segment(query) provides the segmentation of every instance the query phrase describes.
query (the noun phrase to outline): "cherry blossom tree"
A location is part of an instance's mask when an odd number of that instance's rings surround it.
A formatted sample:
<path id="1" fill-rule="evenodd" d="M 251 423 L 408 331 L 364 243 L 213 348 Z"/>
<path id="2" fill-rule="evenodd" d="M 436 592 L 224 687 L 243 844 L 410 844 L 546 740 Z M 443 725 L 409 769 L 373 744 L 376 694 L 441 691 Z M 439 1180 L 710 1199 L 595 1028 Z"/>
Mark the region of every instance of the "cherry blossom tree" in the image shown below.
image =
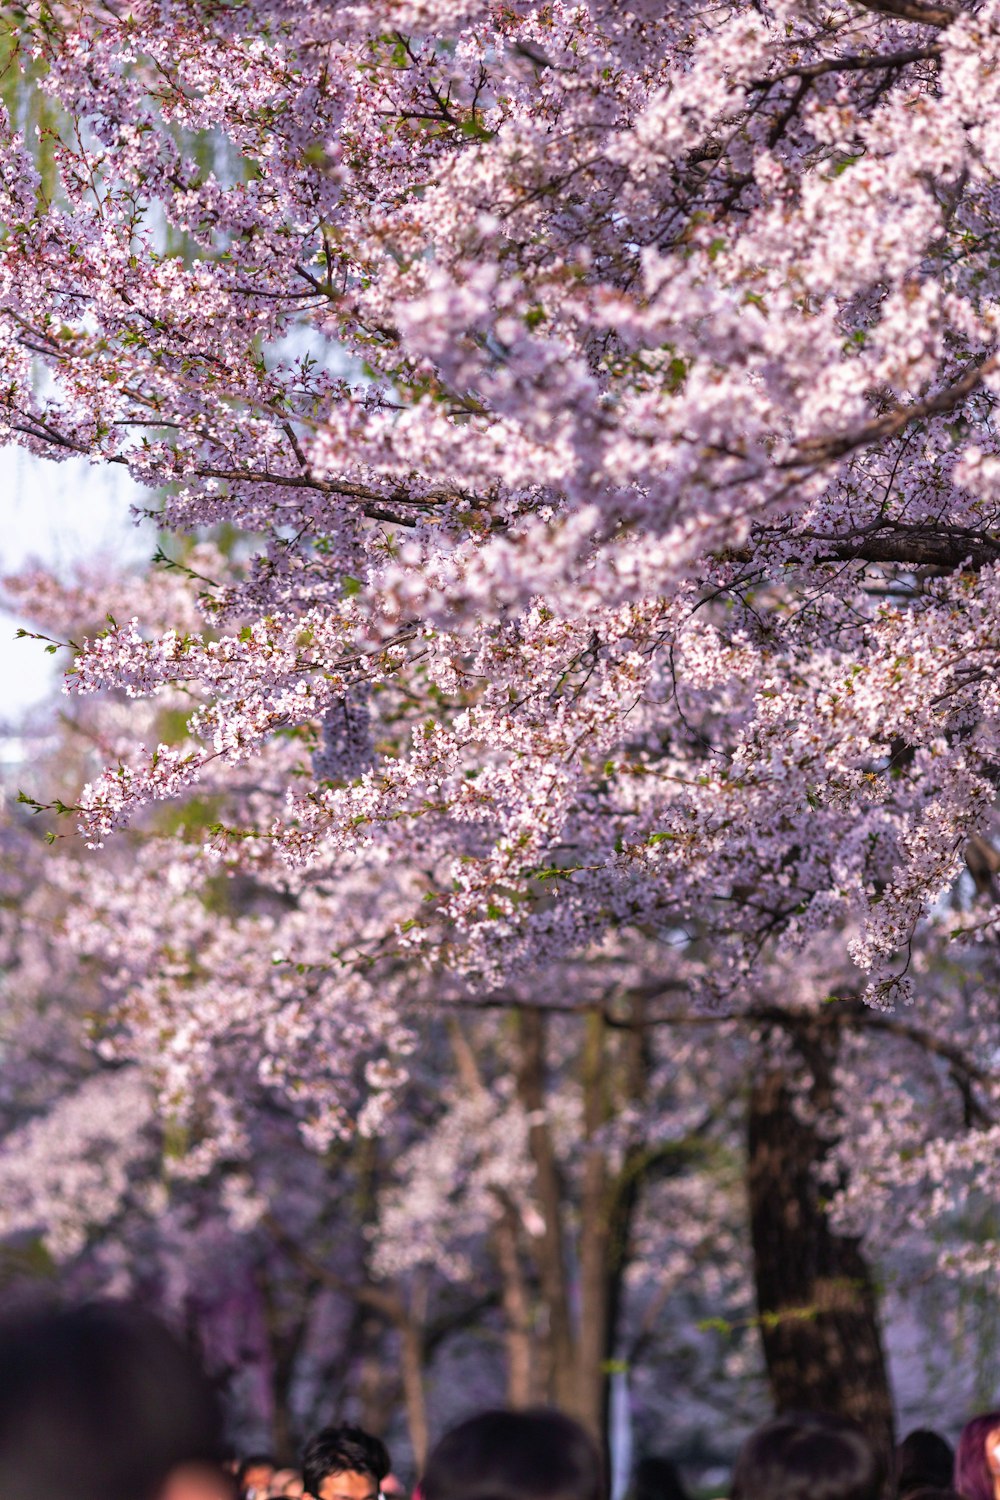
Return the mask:
<path id="1" fill-rule="evenodd" d="M 291 974 L 275 957 L 309 930 L 347 932 L 387 886 L 329 889 L 215 876 L 162 831 L 87 857 L 64 837 L 46 857 L 22 825 L 12 860 L 11 941 L 34 962 L 10 954 L 5 1034 L 10 1126 L 0 1154 L 0 1239 L 23 1256 L 37 1242 L 69 1287 L 133 1286 L 200 1331 L 246 1425 L 271 1413 L 278 1441 L 310 1417 L 301 1386 L 315 1387 L 319 1340 L 339 1380 L 354 1371 L 374 1425 L 404 1396 L 414 1453 L 455 1407 L 455 1389 L 496 1400 L 500 1370 L 480 1352 L 483 1337 L 502 1347 L 508 1398 L 602 1408 L 608 1362 L 630 1369 L 642 1421 L 683 1434 L 693 1394 L 678 1407 L 672 1383 L 681 1364 L 710 1411 L 722 1402 L 729 1431 L 739 1383 L 711 1364 L 699 1383 L 708 1319 L 732 1368 L 761 1333 L 778 1392 L 810 1386 L 876 1424 L 892 1421 L 871 1281 L 857 1238 L 889 1277 L 901 1242 L 933 1227 L 951 1270 L 974 1276 L 993 1263 L 993 1248 L 942 1225 L 943 1211 L 995 1198 L 991 1086 L 977 1059 L 994 1028 L 989 947 L 928 973 L 920 1017 L 814 1001 L 835 975 L 822 948 L 804 949 L 795 968 L 762 971 L 743 1008 L 727 1013 L 698 1003 L 704 966 L 628 929 L 581 958 L 477 997 L 418 992 L 422 974 L 375 967 L 383 1011 L 391 991 L 422 1032 L 419 1049 L 398 1035 L 392 1111 L 382 1089 L 358 1088 L 366 1055 L 394 1044 L 347 1032 L 351 1011 L 328 962 Z M 121 728 L 120 705 L 87 697 L 66 733 L 99 758 Z M 23 607 L 100 614 L 101 592 L 60 588 L 37 576 L 18 585 Z M 752 1255 L 738 1181 L 718 1164 L 738 1159 L 750 1074 Z M 466 1326 L 478 1329 L 476 1372 L 457 1381 L 451 1348 Z M 845 1193 L 832 1234 L 818 1206 L 833 1184 Z M 73 1073 L 54 1070 L 50 1036 L 72 1047 Z M 196 840 L 211 809 L 188 806 L 186 834 Z M 85 1009 L 98 1056 L 82 1047 L 80 1008 Z M 364 1134 L 357 1152 L 341 1136 L 356 1117 Z M 79 769 L 51 763 L 45 775 L 72 783 Z M 760 1319 L 750 1307 L 749 1263 L 755 1262 Z M 164 575 L 141 587 L 151 613 Z M 664 1394 L 647 1385 L 656 1367 L 669 1371 Z M 305 1024 L 312 1007 L 344 1029 Z M 928 931 L 920 962 L 934 959 Z"/>
<path id="2" fill-rule="evenodd" d="M 121 887 L 94 875 L 72 939 L 118 976 L 120 1010 L 101 1046 L 145 1070 L 208 1164 L 243 1142 L 219 1059 L 294 1100 L 312 1144 L 378 1128 L 428 1016 L 505 1004 L 521 1016 L 518 1080 L 556 1339 L 561 1218 L 539 1080 L 560 1070 L 547 1012 L 581 1010 L 582 1179 L 605 1207 L 608 1033 L 675 1035 L 682 1024 L 733 1029 L 761 1044 L 759 1115 L 803 1116 L 809 1149 L 790 1176 L 830 1175 L 849 1229 L 860 1182 L 920 1186 L 991 1169 L 996 1037 L 982 982 L 999 915 L 993 889 L 997 714 L 996 184 L 1000 7 L 893 0 L 671 6 L 399 0 L 399 4 L 140 4 L 61 4 L 6 12 L 10 65 L 39 78 L 49 180 L 15 119 L 6 119 L 0 177 L 0 411 L 7 438 L 48 459 L 84 454 L 162 492 L 164 608 L 114 606 L 102 629 L 53 624 L 71 692 L 124 694 L 105 756 L 79 791 L 59 798 L 94 847 L 137 818 L 167 818 Z M 588 1317 L 563 1331 L 579 1380 L 556 1393 L 596 1427 L 614 1315 L 594 1213 L 582 1211 L 579 1253 L 590 1269 Z M 854 1049 L 909 1080 L 911 1048 L 942 1111 L 882 1109 L 840 1085 L 859 1069 Z M 248 893 L 233 924 L 215 921 L 204 883 L 229 878 Z M 172 829 L 162 803 L 211 810 Z M 190 943 L 177 958 L 169 932 L 183 910 Z M 45 616 L 43 579 L 25 612 Z M 640 1085 L 614 1112 L 642 1107 Z"/>
<path id="3" fill-rule="evenodd" d="M 709 915 L 720 939 L 718 989 L 738 984 L 763 943 L 807 927 L 840 925 L 877 1001 L 909 990 L 906 955 L 917 920 L 958 871 L 963 846 L 991 817 L 991 439 L 990 88 L 994 12 L 845 4 L 834 12 L 741 6 L 648 17 L 608 6 L 496 11 L 404 6 L 387 33 L 364 7 L 65 9 L 23 22 L 14 57 L 30 50 L 65 121 L 53 148 L 61 191 L 49 200 L 15 131 L 7 158 L 4 256 L 8 435 L 47 456 L 83 452 L 171 490 L 160 520 L 182 532 L 226 522 L 262 539 L 245 562 L 204 587 L 202 630 L 165 632 L 135 619 L 79 644 L 71 676 L 78 692 L 115 684 L 140 697 L 177 682 L 194 698 L 186 733 L 97 775 L 79 799 L 84 830 L 97 842 L 139 806 L 263 755 L 276 735 L 317 749 L 315 776 L 291 777 L 281 817 L 219 834 L 223 855 L 281 858 L 302 869 L 364 849 L 423 851 L 430 873 L 408 942 L 484 984 L 522 959 L 562 952 L 627 911 L 667 925 Z M 194 130 L 219 139 L 217 165 L 206 172 L 183 149 Z M 186 259 L 158 249 L 165 221 L 194 248 Z"/>

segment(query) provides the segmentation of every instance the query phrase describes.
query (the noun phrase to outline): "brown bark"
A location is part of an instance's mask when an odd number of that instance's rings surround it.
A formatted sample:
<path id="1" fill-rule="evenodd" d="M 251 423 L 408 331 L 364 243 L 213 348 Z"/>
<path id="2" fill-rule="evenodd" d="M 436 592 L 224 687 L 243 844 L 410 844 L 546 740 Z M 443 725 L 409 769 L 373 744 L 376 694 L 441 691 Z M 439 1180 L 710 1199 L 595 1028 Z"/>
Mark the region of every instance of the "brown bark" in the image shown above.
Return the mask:
<path id="1" fill-rule="evenodd" d="M 839 560 L 857 560 L 900 564 L 905 566 L 953 569 L 964 566 L 976 569 L 995 564 L 1000 554 L 1000 545 L 989 537 L 942 527 L 913 527 L 886 528 L 882 533 L 864 536 L 856 541 L 839 541 L 831 547 L 831 556 Z"/>
<path id="2" fill-rule="evenodd" d="M 529 1145 L 536 1172 L 536 1191 L 546 1227 L 535 1247 L 542 1308 L 548 1319 L 548 1337 L 535 1343 L 549 1370 L 548 1397 L 580 1420 L 603 1446 L 606 1436 L 609 1361 L 615 1352 L 623 1279 L 629 1260 L 632 1220 L 653 1154 L 640 1145 L 627 1153 L 621 1170 L 612 1175 L 601 1133 L 616 1110 L 643 1097 L 648 1069 L 648 1042 L 640 1027 L 624 1037 L 620 1055 L 609 1043 L 612 1032 L 609 1020 L 599 1005 L 585 1012 L 578 1076 L 582 1100 L 583 1146 L 575 1262 L 578 1317 L 570 1318 L 566 1249 L 562 1216 L 567 1206 L 564 1184 L 544 1113 L 546 1077 L 546 1016 L 538 1010 L 522 1008 L 518 1011 L 520 1051 L 519 1083 L 521 1100 L 529 1115 Z M 633 998 L 633 1013 L 641 1016 L 641 998 Z"/>
<path id="3" fill-rule="evenodd" d="M 361 1427 L 377 1436 L 382 1436 L 386 1426 L 388 1400 L 391 1389 L 388 1370 L 383 1356 L 384 1324 L 380 1316 L 368 1311 L 361 1314 L 357 1321 L 357 1342 L 353 1347 L 360 1350 L 357 1380 L 357 1393 Z"/>
<path id="4" fill-rule="evenodd" d="M 824 1410 L 849 1416 L 861 1422 L 886 1458 L 891 1454 L 894 1437 L 893 1411 L 871 1274 L 856 1239 L 834 1233 L 823 1210 L 816 1170 L 829 1149 L 829 1141 L 795 1112 L 789 1077 L 779 1068 L 770 1068 L 753 1082 L 748 1122 L 750 1214 L 756 1288 L 762 1343 L 776 1409 Z M 820 1109 L 828 1103 L 825 1065 L 818 1047 L 809 1044 L 814 1080 L 812 1103 Z"/>
<path id="5" fill-rule="evenodd" d="M 606 1084 L 605 1026 L 601 1010 L 595 1010 L 586 1018 L 581 1076 L 585 1141 L 581 1194 L 579 1249 L 580 1298 L 575 1415 L 600 1443 L 603 1436 L 609 1336 L 609 1189 L 606 1153 L 596 1137 L 607 1119 Z"/>
<path id="6" fill-rule="evenodd" d="M 566 1257 L 562 1213 L 563 1195 L 560 1171 L 546 1115 L 545 1018 L 539 1009 L 524 1008 L 518 1014 L 519 1039 L 518 1094 L 528 1116 L 528 1145 L 535 1171 L 536 1189 L 543 1227 L 534 1247 L 547 1325 L 541 1333 L 547 1346 L 548 1399 L 568 1412 L 576 1411 L 577 1383 L 566 1271 Z"/>
<path id="7" fill-rule="evenodd" d="M 645 1143 L 636 1143 L 627 1148 L 621 1169 L 611 1191 L 608 1210 L 607 1289 L 607 1358 L 613 1357 L 619 1349 L 625 1274 L 632 1254 L 632 1228 L 642 1189 L 648 1178 L 653 1156 Z M 645 999 L 640 993 L 632 993 L 629 1004 L 629 1028 L 623 1035 L 623 1054 L 624 1097 L 628 1104 L 644 1105 L 648 1094 L 650 1056 L 649 1033 L 644 1027 Z M 603 1424 L 607 1429 L 609 1384 L 605 1381 Z"/>
<path id="8" fill-rule="evenodd" d="M 424 1350 L 421 1330 L 413 1320 L 406 1318 L 397 1324 L 400 1339 L 401 1371 L 409 1435 L 417 1471 L 422 1472 L 429 1446 L 429 1434 L 424 1383 Z"/>
<path id="9" fill-rule="evenodd" d="M 543 1399 L 545 1382 L 539 1382 L 542 1366 L 535 1344 L 530 1298 L 521 1257 L 519 1217 L 514 1203 L 503 1194 L 497 1193 L 499 1216 L 492 1240 L 501 1282 L 501 1301 L 504 1317 L 504 1339 L 507 1357 L 507 1403 L 514 1408 L 525 1408 Z M 457 1071 L 465 1089 L 472 1095 L 485 1094 L 485 1088 L 472 1046 L 459 1019 L 452 1016 L 447 1024 Z"/>
<path id="10" fill-rule="evenodd" d="M 956 19 L 958 12 L 949 8 L 919 3 L 919 0 L 857 0 L 864 10 L 885 14 L 941 29 L 948 27 Z"/>
<path id="11" fill-rule="evenodd" d="M 457 1072 L 464 1088 L 471 1096 L 486 1092 L 472 1046 L 458 1017 L 448 1017 L 447 1028 Z"/>
<path id="12" fill-rule="evenodd" d="M 537 1364 L 529 1296 L 519 1250 L 518 1217 L 513 1204 L 504 1201 L 495 1233 L 496 1256 L 501 1278 L 501 1292 L 504 1317 L 504 1337 L 507 1355 L 507 1398 L 509 1406 L 516 1408 L 528 1407 L 541 1400 L 543 1394 L 536 1381 Z"/>
<path id="13" fill-rule="evenodd" d="M 635 995 L 630 1003 L 634 1029 L 618 1032 L 600 1005 L 579 1012 L 583 1027 L 577 1078 L 581 1093 L 583 1130 L 579 1200 L 571 1203 L 548 1121 L 547 1007 L 519 1005 L 515 1009 L 518 1096 L 528 1118 L 528 1149 L 534 1172 L 534 1196 L 542 1218 L 540 1232 L 527 1238 L 514 1203 L 497 1193 L 499 1210 L 493 1236 L 504 1321 L 509 1402 L 516 1407 L 547 1400 L 578 1418 L 603 1445 L 607 1414 L 609 1360 L 616 1350 L 622 1281 L 629 1262 L 632 1220 L 650 1169 L 660 1164 L 662 1155 L 640 1144 L 628 1151 L 620 1171 L 612 1174 L 601 1131 L 619 1108 L 644 1097 L 648 1072 L 648 1039 L 642 1024 L 643 997 Z M 457 1017 L 448 1024 L 457 1071 L 465 1089 L 474 1094 L 484 1088 L 471 1042 Z M 567 1240 L 566 1223 L 573 1217 L 580 1225 L 571 1247 Z"/>

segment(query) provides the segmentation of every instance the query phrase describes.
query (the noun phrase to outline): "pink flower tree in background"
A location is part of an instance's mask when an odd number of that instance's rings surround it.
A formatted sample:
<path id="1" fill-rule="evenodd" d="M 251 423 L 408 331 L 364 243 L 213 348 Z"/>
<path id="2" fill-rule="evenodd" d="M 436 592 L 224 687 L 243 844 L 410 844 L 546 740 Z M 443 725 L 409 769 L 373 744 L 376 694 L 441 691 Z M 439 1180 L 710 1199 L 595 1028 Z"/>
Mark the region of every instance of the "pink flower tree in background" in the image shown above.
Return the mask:
<path id="1" fill-rule="evenodd" d="M 24 613 L 70 651 L 67 688 L 114 702 L 81 791 L 31 795 L 75 814 L 91 848 L 131 823 L 158 833 L 123 869 L 76 861 L 68 936 L 105 974 L 103 1054 L 140 1070 L 183 1135 L 192 1172 L 247 1151 L 248 1082 L 286 1100 L 316 1151 L 353 1129 L 377 1135 L 408 1077 L 443 1078 L 421 1054 L 451 1019 L 449 1074 L 462 1094 L 433 1119 L 445 1155 L 462 1111 L 526 1121 L 510 1163 L 482 1160 L 470 1212 L 501 1271 L 512 1370 L 531 1363 L 525 1280 L 546 1306 L 546 1392 L 598 1428 L 645 1187 L 693 1080 L 711 1115 L 750 1072 L 749 1183 L 757 1291 L 771 1383 L 783 1399 L 793 1372 L 871 1420 L 889 1441 L 891 1406 L 857 1209 L 875 1192 L 885 1223 L 918 1226 L 996 1185 L 995 968 L 1000 452 L 995 434 L 1000 7 L 893 3 L 673 5 L 478 4 L 140 4 L 25 8 L 7 17 L 11 69 L 31 70 L 46 98 L 48 181 L 12 120 L 0 166 L 0 413 L 8 438 L 49 459 L 84 454 L 160 491 L 166 573 L 95 631 L 92 607 L 35 578 L 21 582 Z M 780 1226 L 792 1201 L 801 1213 L 800 1284 L 780 1275 Z M 996 1262 L 995 1243 L 947 1251 L 980 1270 Z M 496 1046 L 480 1012 L 517 1016 Z M 424 1179 L 435 1163 L 413 1144 L 407 1168 Z"/>

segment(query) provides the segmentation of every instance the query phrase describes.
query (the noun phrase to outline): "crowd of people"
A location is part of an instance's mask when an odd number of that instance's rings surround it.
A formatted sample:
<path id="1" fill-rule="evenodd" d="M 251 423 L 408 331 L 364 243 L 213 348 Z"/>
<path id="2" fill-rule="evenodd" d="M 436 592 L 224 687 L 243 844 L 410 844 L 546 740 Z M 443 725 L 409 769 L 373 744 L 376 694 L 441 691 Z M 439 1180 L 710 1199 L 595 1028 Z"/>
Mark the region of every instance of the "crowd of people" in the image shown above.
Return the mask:
<path id="1" fill-rule="evenodd" d="M 81 1308 L 23 1314 L 0 1325 L 0 1500 L 376 1500 L 404 1494 L 382 1440 L 354 1426 L 326 1426 L 306 1443 L 299 1468 L 279 1466 L 270 1455 L 223 1456 L 219 1408 L 213 1391 L 188 1351 L 157 1321 L 120 1303 L 96 1303 Z M 729 1500 L 1000 1500 L 1000 1411 L 977 1416 L 964 1427 L 956 1452 L 939 1433 L 915 1430 L 897 1447 L 891 1474 L 860 1425 L 844 1417 L 820 1413 L 785 1413 L 758 1429 L 742 1445 L 732 1475 Z M 604 1466 L 596 1443 L 577 1422 L 556 1410 L 488 1410 L 455 1426 L 433 1447 L 412 1500 L 606 1500 Z M 646 1458 L 637 1468 L 632 1500 L 689 1500 L 677 1471 L 666 1458 Z"/>

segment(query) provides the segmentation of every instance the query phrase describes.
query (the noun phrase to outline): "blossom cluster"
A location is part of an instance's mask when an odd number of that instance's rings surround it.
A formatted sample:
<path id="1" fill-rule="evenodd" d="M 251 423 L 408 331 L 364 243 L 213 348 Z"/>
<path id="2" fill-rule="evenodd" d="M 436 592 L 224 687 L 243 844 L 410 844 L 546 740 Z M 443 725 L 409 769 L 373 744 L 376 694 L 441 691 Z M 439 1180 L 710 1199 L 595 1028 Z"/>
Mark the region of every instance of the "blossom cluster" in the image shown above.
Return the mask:
<path id="1" fill-rule="evenodd" d="M 616 0 L 528 0 L 516 10 L 440 0 L 376 6 L 259 0 L 233 8 L 140 0 L 124 14 L 73 4 L 11 33 L 60 121 L 51 143 L 59 189 L 47 192 L 13 119 L 4 121 L 0 185 L 0 423 L 3 437 L 49 459 L 84 454 L 162 492 L 158 517 L 187 569 L 117 607 L 60 625 L 72 652 L 69 693 L 120 695 L 114 739 L 74 801 L 91 844 L 195 795 L 212 808 L 197 839 L 138 859 L 127 880 L 99 878 L 71 924 L 73 943 L 115 972 L 121 1024 L 103 1040 L 108 1054 L 149 1069 L 161 1097 L 212 1153 L 245 1145 L 217 1062 L 233 1046 L 245 1076 L 294 1100 L 310 1139 L 325 1148 L 357 1118 L 376 1131 L 422 1006 L 530 994 L 565 964 L 578 984 L 621 941 L 623 970 L 680 973 L 703 1011 L 751 1022 L 762 988 L 820 950 L 829 958 L 802 1006 L 863 997 L 882 1016 L 921 999 L 931 1033 L 955 1022 L 930 979 L 948 923 L 973 940 L 998 922 L 991 880 L 969 892 L 969 850 L 993 847 L 1000 726 L 996 622 L 1000 600 L 997 296 L 1000 4 L 884 7 L 855 0 L 625 7 Z M 203 881 L 244 881 L 250 906 L 231 927 L 214 921 Z M 873 1165 L 911 1148 L 874 1117 L 852 1139 Z M 357 1067 L 376 1053 L 381 1071 L 363 1107 Z M 993 1109 L 991 1071 L 969 1082 L 976 1110 Z M 37 580 L 24 608 L 60 613 Z M 984 1021 L 963 1032 L 962 1049 L 989 1043 Z"/>

